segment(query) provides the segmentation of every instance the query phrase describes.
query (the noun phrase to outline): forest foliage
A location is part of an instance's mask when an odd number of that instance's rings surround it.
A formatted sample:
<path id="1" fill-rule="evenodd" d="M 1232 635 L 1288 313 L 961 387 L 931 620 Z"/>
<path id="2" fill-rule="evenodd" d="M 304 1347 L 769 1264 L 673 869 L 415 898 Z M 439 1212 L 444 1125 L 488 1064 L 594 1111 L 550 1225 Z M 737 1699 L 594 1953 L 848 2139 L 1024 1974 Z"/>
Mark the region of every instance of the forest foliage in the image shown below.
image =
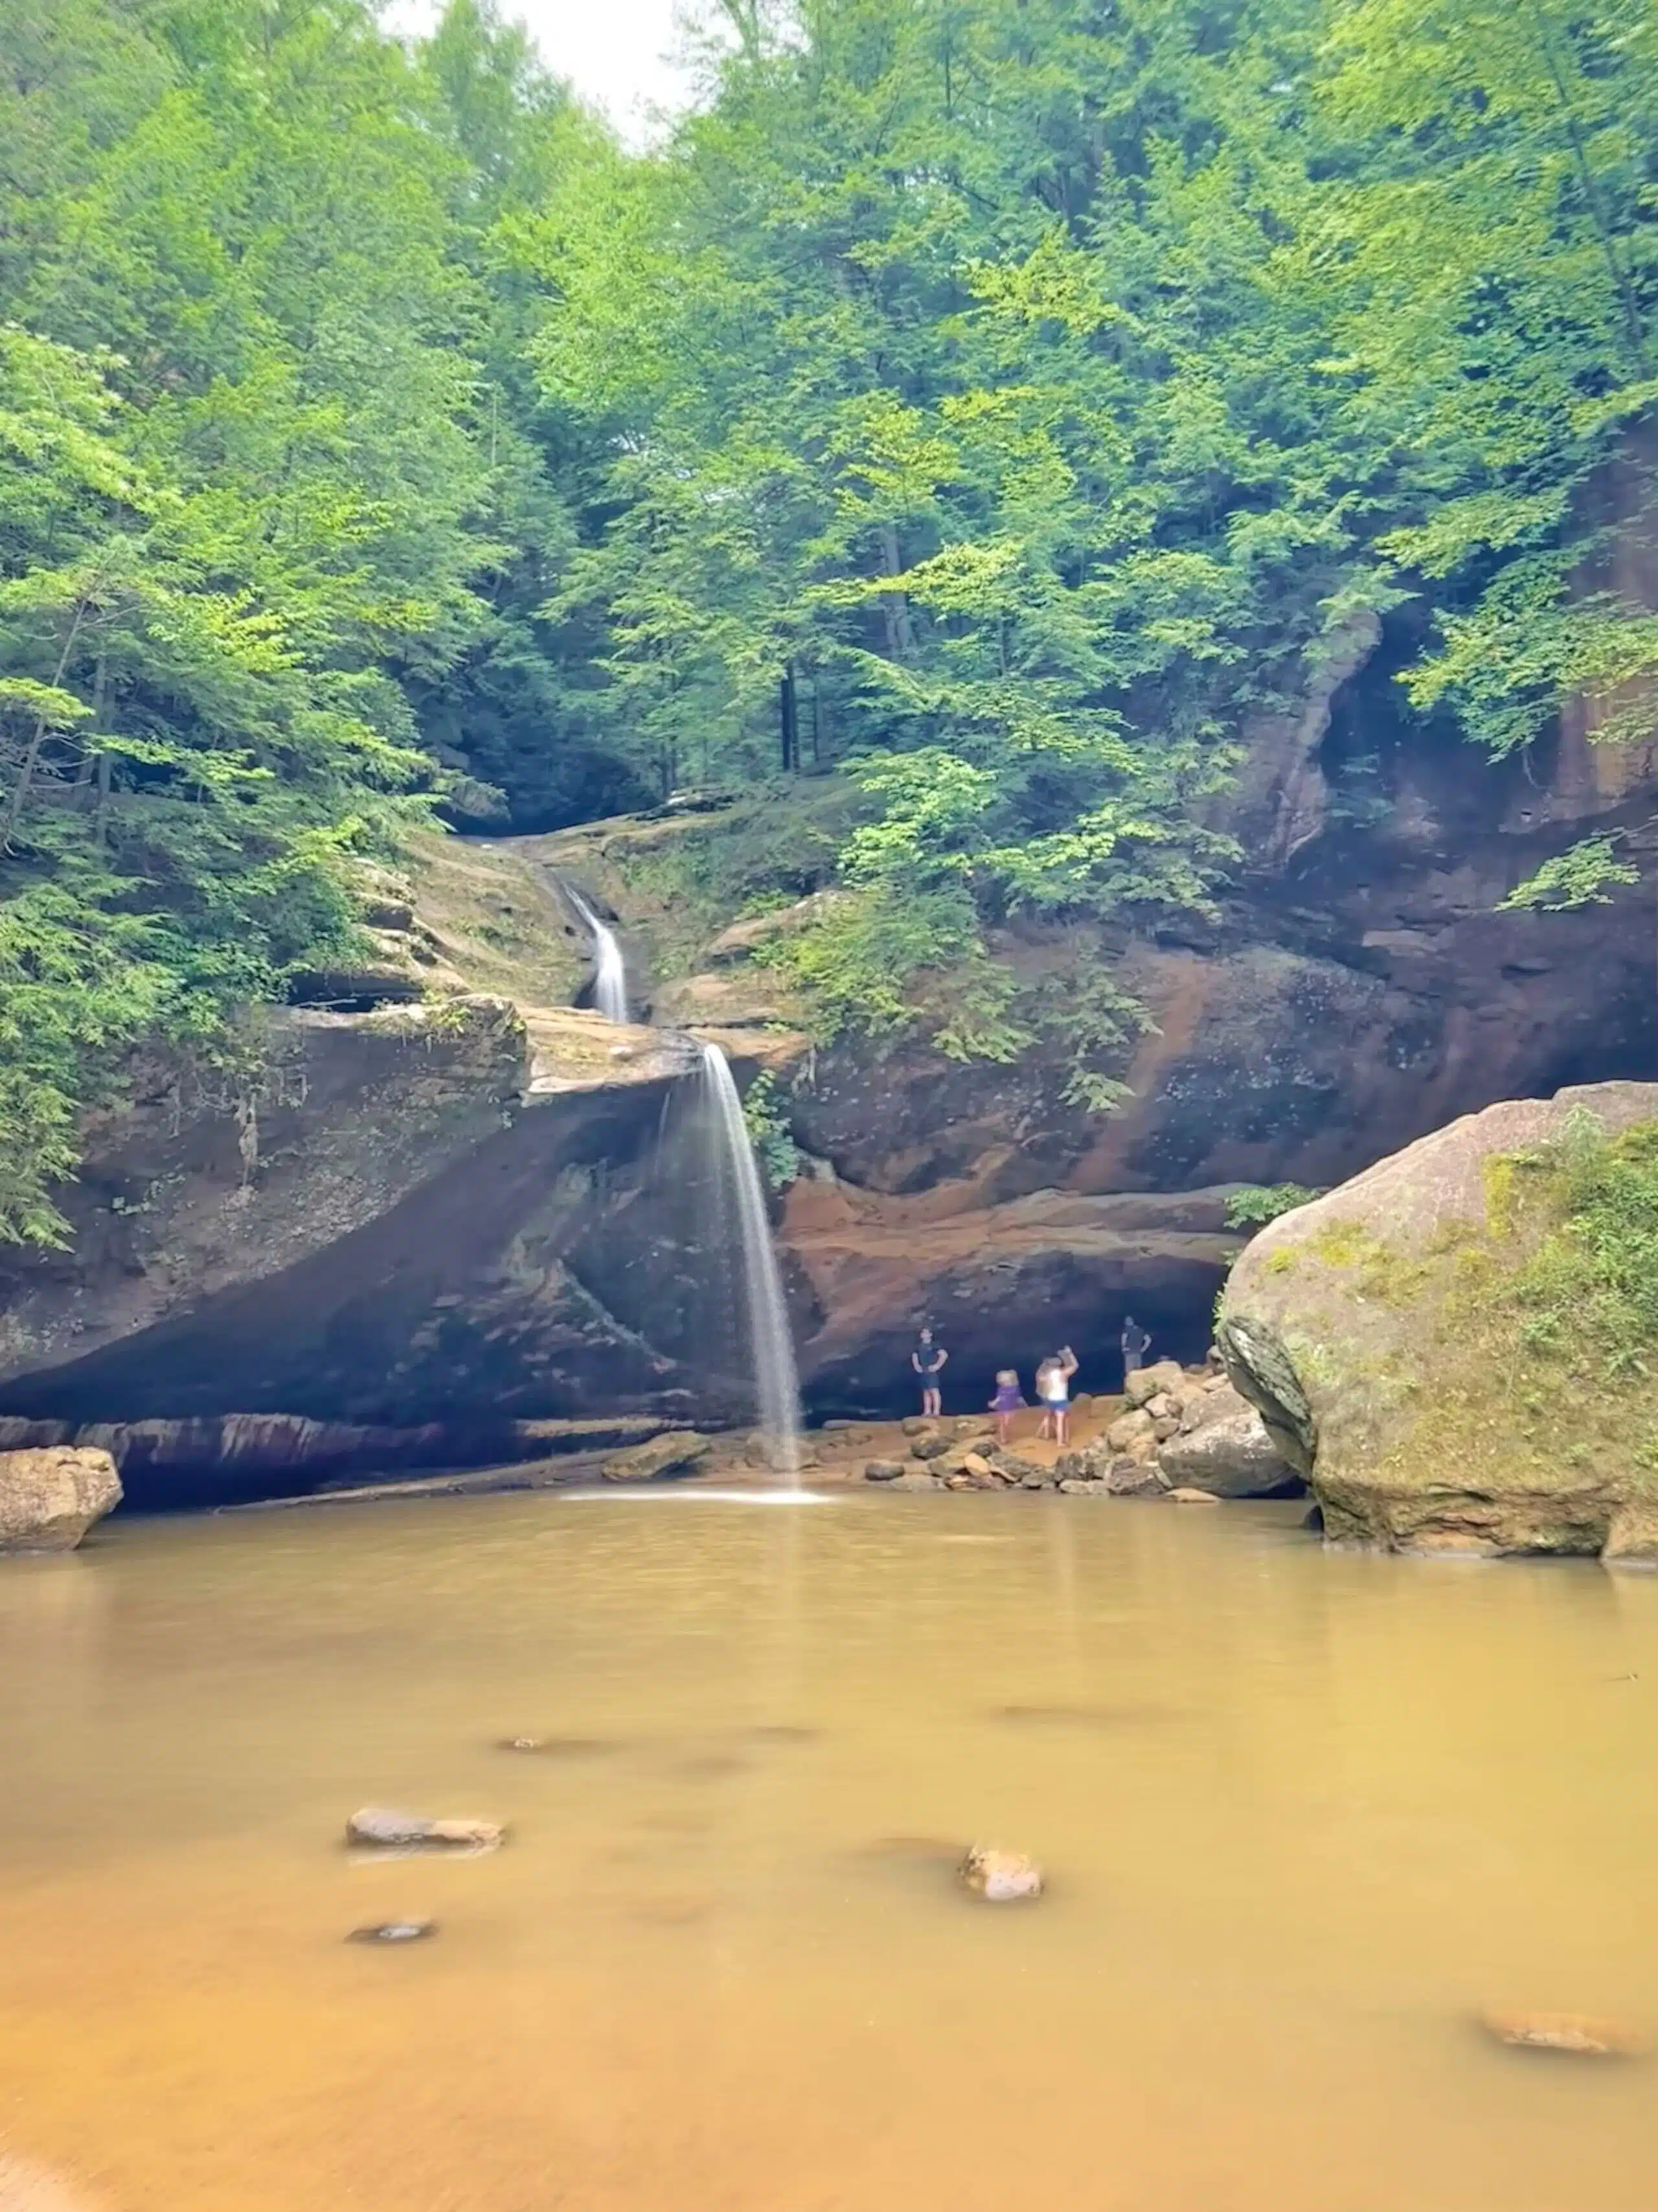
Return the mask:
<path id="1" fill-rule="evenodd" d="M 653 152 L 624 151 L 483 0 L 452 0 L 429 40 L 394 40 L 359 0 L 21 0 L 0 23 L 0 1238 L 52 1238 L 81 1115 L 143 1036 L 223 1054 L 237 1017 L 351 945 L 353 866 L 428 821 L 542 828 L 658 799 L 687 782 L 737 790 L 833 772 L 853 794 L 829 870 L 844 895 L 789 946 L 795 981 L 839 1024 L 923 1022 L 947 1051 L 1009 1054 L 1030 1037 L 983 934 L 1016 914 L 1117 917 L 1208 905 L 1239 855 L 1213 823 L 1252 718 L 1292 702 L 1366 622 L 1410 617 L 1424 638 L 1406 688 L 1497 757 L 1535 746 L 1574 698 L 1607 738 L 1646 735 L 1658 655 L 1647 491 L 1658 367 L 1658 30 L 1645 13 L 1577 0 L 726 0 L 705 27 L 702 98 Z M 1103 972 L 1085 980 L 1104 1044 L 1133 1037 L 1135 1015 Z M 1539 895 L 1595 895 L 1593 853 Z M 1078 1100 L 1108 1104 L 1110 1083 L 1082 1055 Z"/>

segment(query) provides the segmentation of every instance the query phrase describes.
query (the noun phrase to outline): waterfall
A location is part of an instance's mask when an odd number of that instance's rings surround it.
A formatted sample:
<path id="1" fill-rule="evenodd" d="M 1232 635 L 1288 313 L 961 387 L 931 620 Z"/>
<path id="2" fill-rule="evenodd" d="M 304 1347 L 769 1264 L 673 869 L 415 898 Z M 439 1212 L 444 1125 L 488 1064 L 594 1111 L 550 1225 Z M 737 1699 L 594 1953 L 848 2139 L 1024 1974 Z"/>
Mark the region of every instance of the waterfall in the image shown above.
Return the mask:
<path id="1" fill-rule="evenodd" d="M 799 1486 L 801 1418 L 794 1352 L 762 1183 L 737 1087 L 725 1053 L 716 1045 L 701 1042 L 701 1076 L 717 1148 L 717 1178 L 722 1194 L 734 1201 L 754 1364 L 759 1425 L 770 1443 L 775 1471 L 793 1485 Z"/>
<path id="2" fill-rule="evenodd" d="M 589 931 L 593 941 L 596 973 L 594 995 L 597 1009 L 604 1018 L 619 1024 L 629 1022 L 625 964 L 616 935 L 598 917 L 581 895 L 567 884 L 562 888 L 582 925 Z"/>

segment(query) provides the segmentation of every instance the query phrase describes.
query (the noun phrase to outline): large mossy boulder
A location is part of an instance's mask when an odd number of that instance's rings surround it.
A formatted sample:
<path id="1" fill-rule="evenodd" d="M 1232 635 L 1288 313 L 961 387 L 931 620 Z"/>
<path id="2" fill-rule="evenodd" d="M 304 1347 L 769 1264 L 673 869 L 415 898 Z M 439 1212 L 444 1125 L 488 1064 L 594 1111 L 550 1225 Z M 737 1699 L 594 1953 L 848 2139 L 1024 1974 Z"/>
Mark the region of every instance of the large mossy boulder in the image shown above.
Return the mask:
<path id="1" fill-rule="evenodd" d="M 1439 1551 L 1658 1554 L 1658 1085 L 1617 1082 L 1564 1091 L 1550 1100 L 1504 1102 L 1455 1122 L 1265 1228 L 1236 1263 L 1222 1303 L 1217 1336 L 1233 1382 L 1257 1407 L 1278 1450 L 1312 1482 L 1329 1540 Z"/>

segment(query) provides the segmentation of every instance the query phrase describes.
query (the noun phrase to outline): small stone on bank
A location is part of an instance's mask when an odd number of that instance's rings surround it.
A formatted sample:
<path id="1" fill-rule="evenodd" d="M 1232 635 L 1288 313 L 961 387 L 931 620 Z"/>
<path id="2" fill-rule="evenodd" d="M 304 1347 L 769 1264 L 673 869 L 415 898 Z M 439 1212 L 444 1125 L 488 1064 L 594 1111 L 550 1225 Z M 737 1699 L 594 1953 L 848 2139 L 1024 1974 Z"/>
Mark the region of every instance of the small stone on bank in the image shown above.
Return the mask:
<path id="1" fill-rule="evenodd" d="M 1024 1854 L 975 1845 L 969 1851 L 959 1869 L 960 1879 L 970 1893 L 989 1902 L 1025 1901 L 1039 1898 L 1044 1887 L 1044 1876 L 1035 1863 Z"/>

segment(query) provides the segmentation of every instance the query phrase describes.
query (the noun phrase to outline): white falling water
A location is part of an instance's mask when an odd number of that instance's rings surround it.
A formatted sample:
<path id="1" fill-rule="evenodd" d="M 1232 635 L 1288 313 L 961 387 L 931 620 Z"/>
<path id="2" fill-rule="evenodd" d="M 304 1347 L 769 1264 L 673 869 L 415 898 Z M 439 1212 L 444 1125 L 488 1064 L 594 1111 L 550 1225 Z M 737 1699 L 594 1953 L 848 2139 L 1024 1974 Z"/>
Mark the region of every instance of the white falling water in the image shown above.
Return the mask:
<path id="1" fill-rule="evenodd" d="M 602 921 L 579 892 L 567 884 L 564 890 L 582 924 L 593 939 L 596 974 L 594 993 L 596 1008 L 605 1019 L 622 1024 L 629 1021 L 624 958 L 616 934 Z"/>
<path id="2" fill-rule="evenodd" d="M 725 1054 L 715 1044 L 700 1044 L 703 1082 L 720 1151 L 720 1181 L 734 1197 L 755 1370 L 759 1426 L 769 1442 L 774 1470 L 791 1485 L 799 1486 L 801 1423 L 797 1367 L 782 1287 L 761 1181 L 736 1085 Z"/>

